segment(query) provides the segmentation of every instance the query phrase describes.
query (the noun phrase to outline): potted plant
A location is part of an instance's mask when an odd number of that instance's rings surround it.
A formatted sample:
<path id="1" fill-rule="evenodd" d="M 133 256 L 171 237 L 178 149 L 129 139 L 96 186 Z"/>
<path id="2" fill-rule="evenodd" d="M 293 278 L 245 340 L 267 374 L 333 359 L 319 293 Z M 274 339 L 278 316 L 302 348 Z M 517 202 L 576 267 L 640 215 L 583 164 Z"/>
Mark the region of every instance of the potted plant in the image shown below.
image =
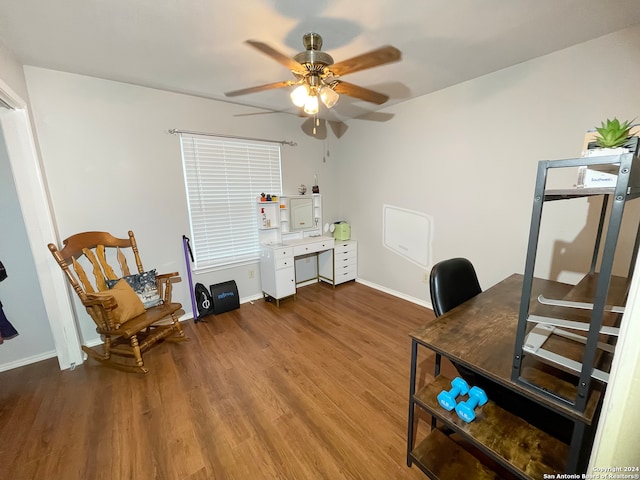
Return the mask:
<path id="1" fill-rule="evenodd" d="M 638 124 L 632 124 L 634 120 L 622 122 L 615 117 L 612 119 L 608 119 L 593 130 L 586 133 L 583 156 L 592 156 L 613 155 L 617 154 L 637 151 L 638 143 Z"/>
<path id="2" fill-rule="evenodd" d="M 632 133 L 636 126 L 631 123 L 635 120 L 621 122 L 615 117 L 602 122 L 600 126 L 595 128 L 596 132 L 587 135 L 586 146 L 583 156 L 588 157 L 615 155 L 631 152 L 637 152 L 639 138 Z M 579 168 L 578 181 L 578 187 L 607 186 L 615 186 L 617 179 L 617 166 L 609 164 L 593 165 L 589 168 L 585 166 Z"/>

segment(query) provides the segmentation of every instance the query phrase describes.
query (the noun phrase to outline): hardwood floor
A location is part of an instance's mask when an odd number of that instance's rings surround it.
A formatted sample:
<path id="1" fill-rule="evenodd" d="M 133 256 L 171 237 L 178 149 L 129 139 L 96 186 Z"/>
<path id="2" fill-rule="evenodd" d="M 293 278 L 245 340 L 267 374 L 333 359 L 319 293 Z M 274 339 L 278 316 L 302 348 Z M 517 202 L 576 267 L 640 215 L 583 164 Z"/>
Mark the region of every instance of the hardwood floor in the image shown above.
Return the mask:
<path id="1" fill-rule="evenodd" d="M 353 282 L 335 288 L 320 283 L 298 289 L 297 299 L 284 300 L 279 307 L 260 300 L 232 312 L 207 318 L 207 323 L 182 322 L 191 342 L 183 344 L 162 343 L 145 354 L 148 375 L 129 374 L 103 367 L 91 360 L 72 371 L 59 371 L 56 359 L 0 373 L 0 479 L 137 479 L 185 480 L 224 479 L 426 479 L 416 467 L 406 467 L 406 435 L 409 384 L 410 332 L 434 319 L 432 311 Z M 430 381 L 433 359 L 421 360 L 422 381 Z"/>

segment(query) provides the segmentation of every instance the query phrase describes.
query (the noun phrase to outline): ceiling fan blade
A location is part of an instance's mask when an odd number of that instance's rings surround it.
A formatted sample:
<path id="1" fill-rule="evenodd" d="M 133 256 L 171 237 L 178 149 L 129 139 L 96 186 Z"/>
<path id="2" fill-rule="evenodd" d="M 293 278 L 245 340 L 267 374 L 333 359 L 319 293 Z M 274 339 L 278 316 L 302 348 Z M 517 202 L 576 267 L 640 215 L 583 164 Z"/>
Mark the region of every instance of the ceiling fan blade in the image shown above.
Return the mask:
<path id="1" fill-rule="evenodd" d="M 247 40 L 246 43 L 250 45 L 266 55 L 270 57 L 283 65 L 289 69 L 296 72 L 304 72 L 304 68 L 302 65 L 291 58 L 281 53 L 265 43 L 253 40 Z"/>
<path id="2" fill-rule="evenodd" d="M 274 89 L 288 87 L 297 83 L 294 81 L 282 81 L 269 84 L 253 87 L 237 90 L 225 93 L 225 96 L 232 97 L 237 96 L 269 90 Z"/>
<path id="3" fill-rule="evenodd" d="M 330 66 L 329 69 L 334 75 L 340 76 L 385 64 L 401 60 L 401 52 L 396 48 L 392 46 L 385 46 L 349 59 L 337 63 Z"/>
<path id="4" fill-rule="evenodd" d="M 389 98 L 388 96 L 356 85 L 338 80 L 334 88 L 337 93 L 357 98 L 362 100 L 380 105 L 386 102 Z"/>
<path id="5" fill-rule="evenodd" d="M 284 111 L 271 110 L 266 111 L 257 112 L 249 113 L 235 114 L 232 116 L 236 117 L 253 116 L 272 114 L 278 113 L 282 113 Z"/>

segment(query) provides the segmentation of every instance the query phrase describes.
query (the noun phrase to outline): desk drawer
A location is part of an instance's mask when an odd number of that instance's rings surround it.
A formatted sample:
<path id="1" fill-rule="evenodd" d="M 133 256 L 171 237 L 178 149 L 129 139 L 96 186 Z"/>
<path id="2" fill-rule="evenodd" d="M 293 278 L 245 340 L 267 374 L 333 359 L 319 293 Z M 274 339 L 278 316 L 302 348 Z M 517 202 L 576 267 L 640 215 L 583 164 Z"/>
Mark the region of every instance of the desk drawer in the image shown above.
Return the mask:
<path id="1" fill-rule="evenodd" d="M 339 265 L 355 263 L 357 262 L 357 257 L 356 252 L 338 253 L 336 252 L 334 257 L 335 261 L 336 269 Z"/>
<path id="2" fill-rule="evenodd" d="M 276 257 L 275 260 L 275 270 L 284 268 L 291 267 L 294 265 L 294 261 L 293 257 L 281 258 Z"/>
<path id="3" fill-rule="evenodd" d="M 357 271 L 357 265 L 355 261 L 354 262 L 347 264 L 335 265 L 335 270 L 336 274 L 347 272 L 352 272 L 355 274 Z"/>
<path id="4" fill-rule="evenodd" d="M 276 260 L 276 262 L 280 259 L 284 258 L 288 258 L 293 259 L 293 257 L 294 253 L 292 248 L 291 247 L 288 247 L 284 248 L 278 248 L 272 249 L 274 260 Z"/>
<path id="5" fill-rule="evenodd" d="M 357 248 L 357 243 L 354 241 L 346 241 L 341 242 L 336 242 L 334 246 L 334 250 L 336 254 L 342 253 L 355 252 Z"/>
<path id="6" fill-rule="evenodd" d="M 334 282 L 336 285 L 342 283 L 347 282 L 345 281 L 355 280 L 357 276 L 357 272 L 355 268 L 346 268 L 344 269 L 336 269 L 335 274 L 335 280 Z"/>
<path id="7" fill-rule="evenodd" d="M 329 240 L 330 241 L 320 241 L 312 243 L 307 244 L 295 245 L 293 249 L 294 256 L 299 256 L 318 252 L 327 250 L 333 248 L 333 241 Z"/>

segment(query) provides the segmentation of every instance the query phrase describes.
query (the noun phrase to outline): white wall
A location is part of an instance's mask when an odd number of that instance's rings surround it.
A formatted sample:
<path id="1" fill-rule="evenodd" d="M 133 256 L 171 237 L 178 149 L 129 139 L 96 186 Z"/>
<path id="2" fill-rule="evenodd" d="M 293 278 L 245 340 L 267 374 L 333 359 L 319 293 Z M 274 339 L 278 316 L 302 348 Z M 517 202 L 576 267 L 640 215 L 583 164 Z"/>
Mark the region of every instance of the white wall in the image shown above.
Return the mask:
<path id="1" fill-rule="evenodd" d="M 25 80 L 22 66 L 4 45 L 1 41 L 0 43 L 0 78 L 19 96 L 26 101 L 28 100 L 27 88 Z"/>
<path id="2" fill-rule="evenodd" d="M 466 256 L 475 264 L 482 286 L 486 288 L 514 272 L 523 272 L 538 160 L 579 157 L 585 132 L 607 117 L 638 118 L 640 64 L 634 60 L 640 52 L 640 28 L 634 28 L 586 43 L 386 109 L 395 116 L 387 123 L 353 122 L 345 138 L 334 150 L 342 167 L 340 174 L 342 215 L 352 221 L 352 234 L 359 242 L 359 276 L 369 281 L 426 301 L 428 292 L 423 270 L 382 247 L 382 204 L 388 204 L 419 211 L 434 217 L 433 262 L 455 256 Z M 538 274 L 573 282 L 589 267 L 595 217 L 586 215 L 590 206 L 585 200 L 545 205 L 548 216 L 539 251 Z M 628 248 L 621 264 L 628 263 Z"/>
<path id="3" fill-rule="evenodd" d="M 298 184 L 312 185 L 314 172 L 318 174 L 326 214 L 332 219 L 337 208 L 337 195 L 331 180 L 337 176 L 335 160 L 330 156 L 323 162 L 327 142 L 308 137 L 300 128 L 303 120 L 295 116 L 279 114 L 239 115 L 256 111 L 238 105 L 34 67 L 24 67 L 41 151 L 60 239 L 81 231 L 101 230 L 124 236 L 130 228 L 136 235 L 145 268 L 155 268 L 160 272 L 180 272 L 183 281 L 176 286 L 174 298 L 189 312 L 191 307 L 181 235 L 190 234 L 178 136 L 167 133 L 173 128 L 298 142 L 298 147 L 282 146 L 283 186 L 285 193 L 296 193 Z M 233 279 L 237 282 L 240 296 L 244 298 L 261 295 L 258 264 L 195 276 L 194 280 L 207 285 Z M 83 338 L 87 342 L 97 341 L 95 326 L 76 300 Z M 251 268 L 255 272 L 253 280 L 248 277 Z"/>

